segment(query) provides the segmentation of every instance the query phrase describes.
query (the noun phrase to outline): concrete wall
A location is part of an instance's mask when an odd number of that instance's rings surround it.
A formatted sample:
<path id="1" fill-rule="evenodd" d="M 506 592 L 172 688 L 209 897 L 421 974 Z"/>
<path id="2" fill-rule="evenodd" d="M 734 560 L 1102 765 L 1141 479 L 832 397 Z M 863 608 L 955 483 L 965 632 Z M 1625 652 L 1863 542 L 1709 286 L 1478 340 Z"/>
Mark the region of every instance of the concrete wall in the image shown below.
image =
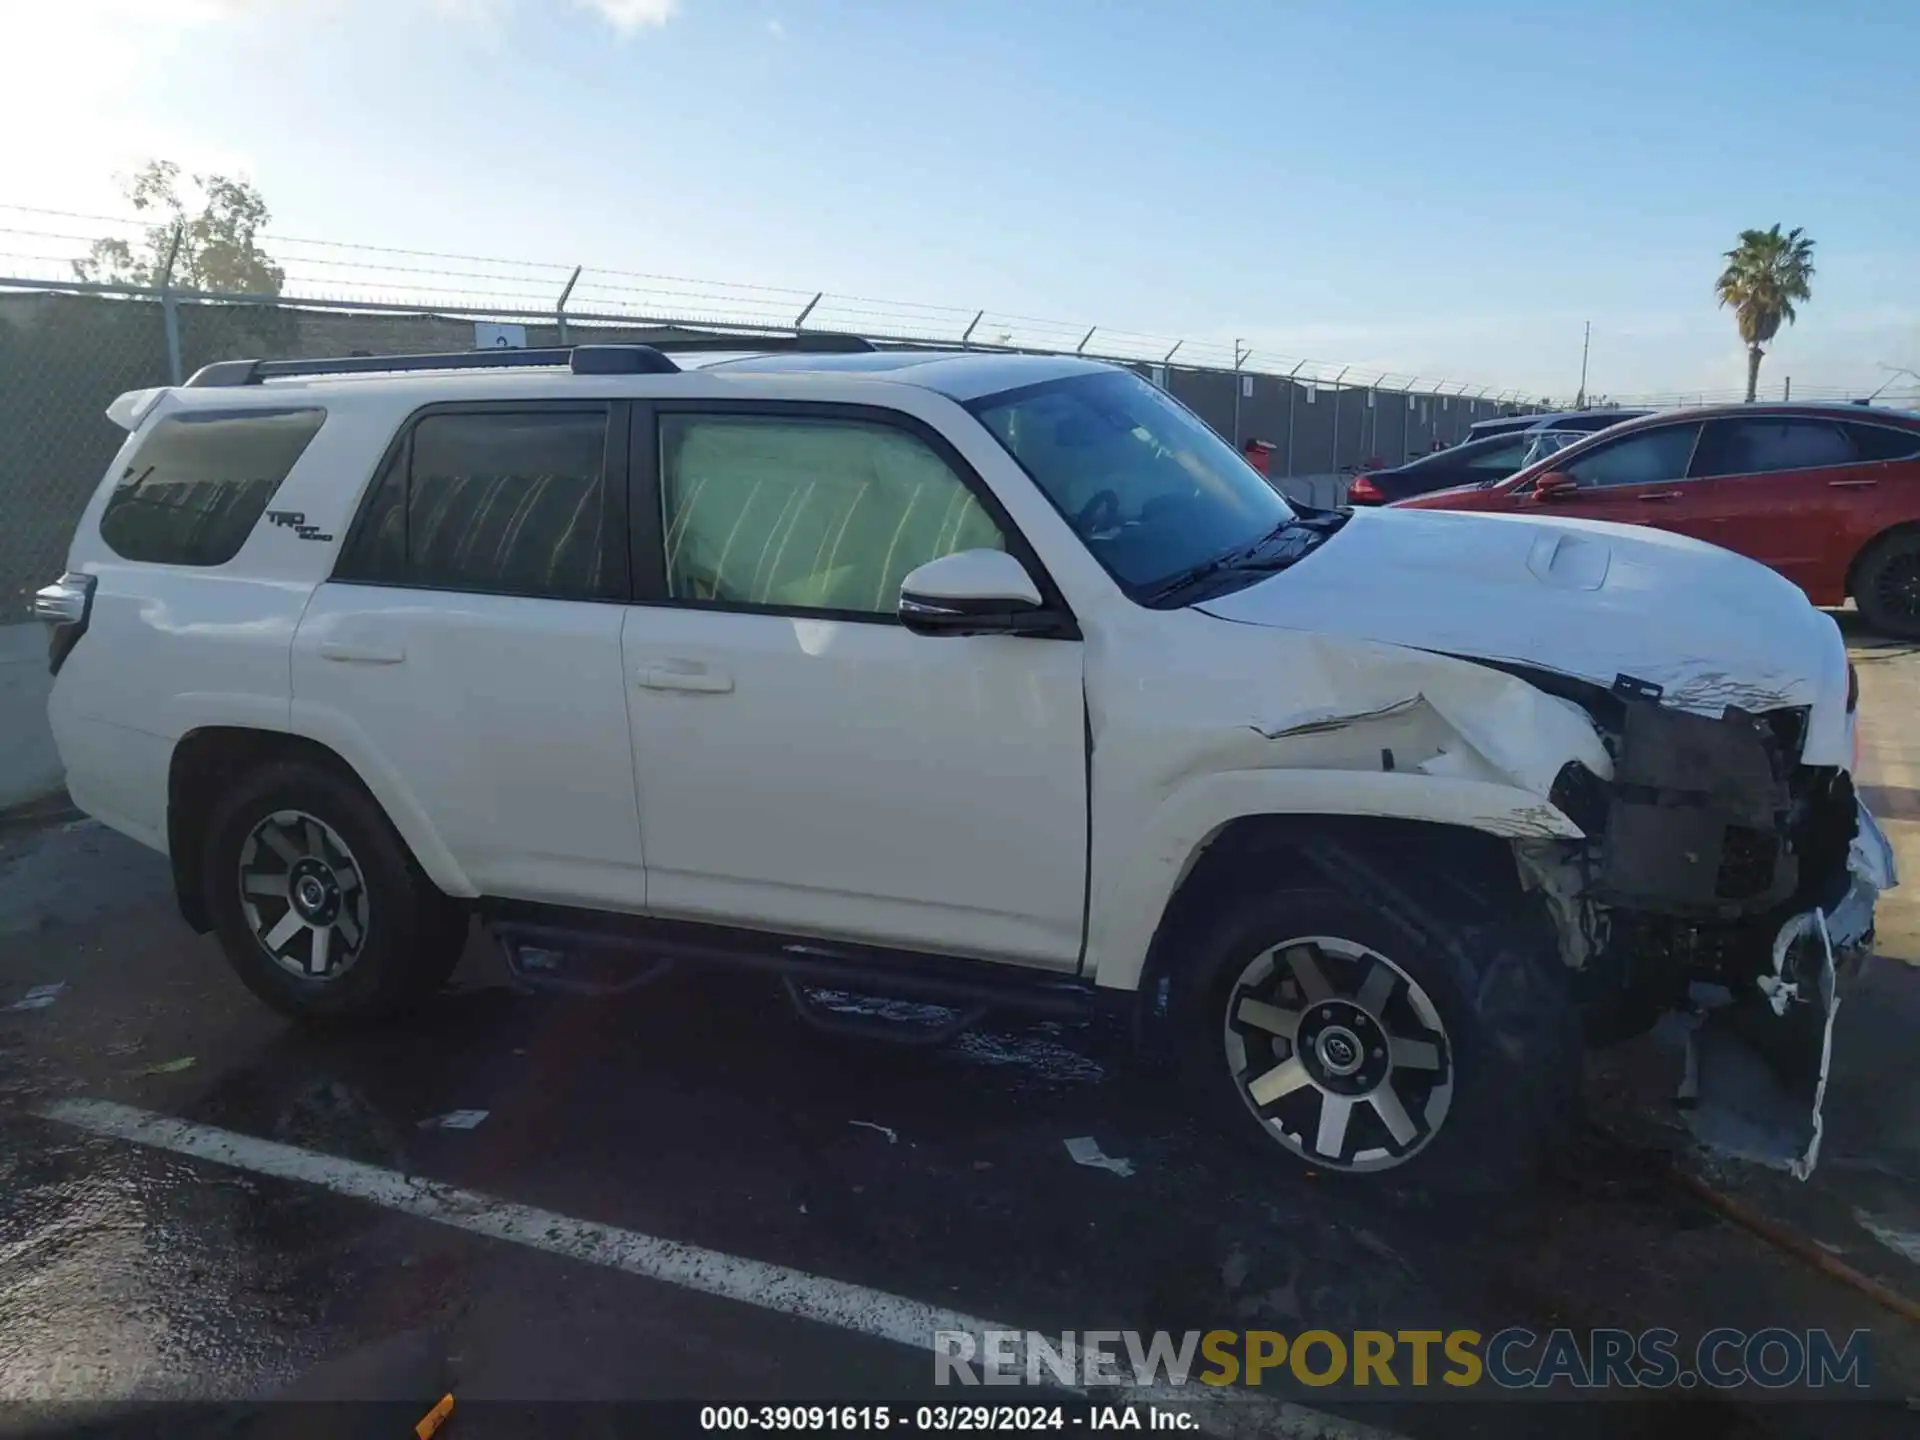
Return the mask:
<path id="1" fill-rule="evenodd" d="M 30 623 L 0 625 L 0 809 L 37 799 L 59 789 L 63 773 L 47 722 L 46 706 L 52 680 L 47 668 L 47 635 L 43 625 Z"/>

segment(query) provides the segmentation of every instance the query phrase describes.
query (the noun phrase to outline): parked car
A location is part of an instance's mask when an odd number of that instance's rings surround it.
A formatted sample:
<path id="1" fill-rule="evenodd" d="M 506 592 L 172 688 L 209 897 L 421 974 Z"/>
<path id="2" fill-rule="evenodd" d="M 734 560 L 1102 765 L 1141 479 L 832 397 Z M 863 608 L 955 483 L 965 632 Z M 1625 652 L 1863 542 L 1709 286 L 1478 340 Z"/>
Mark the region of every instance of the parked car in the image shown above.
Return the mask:
<path id="1" fill-rule="evenodd" d="M 1464 443 L 1499 435 L 1516 433 L 1528 430 L 1555 430 L 1588 433 L 1651 414 L 1650 410 L 1625 408 L 1602 408 L 1498 417 L 1478 421 L 1469 426 Z"/>
<path id="2" fill-rule="evenodd" d="M 1490 485 L 1533 462 L 1585 437 L 1583 431 L 1531 431 L 1494 436 L 1461 444 L 1396 467 L 1371 469 L 1356 475 L 1347 493 L 1350 505 L 1379 505 L 1437 490 L 1465 485 Z"/>
<path id="3" fill-rule="evenodd" d="M 1712 542 L 1767 564 L 1797 584 L 1815 605 L 1838 606 L 1851 596 L 1870 626 L 1893 637 L 1920 638 L 1920 415 L 1853 405 L 1777 404 L 1710 407 L 1655 415 L 1592 437 L 1491 487 L 1429 494 L 1403 503 L 1423 508 L 1483 511 L 1517 511 L 1637 523 Z"/>
<path id="4" fill-rule="evenodd" d="M 1483 517 L 1294 508 L 1188 409 L 1131 372 L 1078 358 L 886 351 L 810 337 L 798 353 L 720 353 L 624 346 L 329 361 L 222 361 L 178 387 L 125 394 L 108 411 L 129 433 L 78 524 L 65 576 L 36 595 L 55 674 L 49 716 L 77 804 L 170 858 L 180 908 L 262 1000 L 300 1022 L 339 1023 L 401 1013 L 441 987 L 477 917 L 527 985 L 631 989 L 668 960 L 772 972 L 812 1024 L 873 1032 L 818 993 L 850 990 L 947 1007 L 936 1039 L 999 1009 L 1068 1017 L 1110 1007 L 1173 1060 L 1204 1109 L 1269 1148 L 1328 1171 L 1387 1172 L 1413 1162 L 1443 1185 L 1495 1186 L 1576 1130 L 1582 1010 L 1676 1003 L 1706 973 L 1747 997 L 1762 1029 L 1819 1017 L 1830 961 L 1860 955 L 1891 868 L 1847 777 L 1856 715 L 1837 626 L 1766 571 L 1708 545 Z"/>

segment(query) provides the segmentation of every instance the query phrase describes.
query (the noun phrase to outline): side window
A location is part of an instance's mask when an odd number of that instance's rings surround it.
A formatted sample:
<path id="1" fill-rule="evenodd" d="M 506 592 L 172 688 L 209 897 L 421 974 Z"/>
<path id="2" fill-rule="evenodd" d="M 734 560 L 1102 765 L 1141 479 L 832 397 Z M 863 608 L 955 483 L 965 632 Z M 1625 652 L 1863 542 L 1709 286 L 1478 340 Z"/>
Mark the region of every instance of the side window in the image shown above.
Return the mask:
<path id="1" fill-rule="evenodd" d="M 1879 462 L 1920 457 L 1920 431 L 1905 430 L 1883 425 L 1848 424 L 1843 426 L 1854 446 L 1859 459 L 1864 462 Z"/>
<path id="2" fill-rule="evenodd" d="M 1857 458 L 1852 444 L 1838 425 L 1823 421 L 1797 418 L 1775 419 L 1756 418 L 1713 421 L 1708 423 L 1691 472 L 1697 478 L 1765 473 L 1849 464 Z"/>
<path id="3" fill-rule="evenodd" d="M 1701 427 L 1697 424 L 1667 426 L 1638 433 L 1600 446 L 1566 465 L 1564 470 L 1583 488 L 1604 488 L 1675 481 L 1684 477 Z"/>
<path id="4" fill-rule="evenodd" d="M 428 414 L 416 422 L 379 477 L 336 573 L 336 578 L 380 584 L 571 599 L 612 598 L 605 558 L 605 456 L 608 422 L 605 410 L 529 410 Z"/>
<path id="5" fill-rule="evenodd" d="M 325 410 L 312 408 L 172 415 L 159 420 L 137 448 L 111 494 L 99 521 L 102 538 L 115 553 L 132 561 L 193 566 L 219 566 L 237 554 L 276 491 L 325 420 Z"/>
<path id="6" fill-rule="evenodd" d="M 1473 459 L 1467 468 L 1488 478 L 1503 478 L 1521 468 L 1531 447 L 1528 440 L 1517 440 L 1509 445 L 1494 447 Z"/>
<path id="7" fill-rule="evenodd" d="M 660 419 L 661 484 L 668 593 L 675 600 L 893 615 L 904 575 L 929 560 L 967 549 L 1006 548 L 1000 529 L 972 492 L 936 452 L 905 430 L 863 421 L 755 416 L 663 414 Z"/>

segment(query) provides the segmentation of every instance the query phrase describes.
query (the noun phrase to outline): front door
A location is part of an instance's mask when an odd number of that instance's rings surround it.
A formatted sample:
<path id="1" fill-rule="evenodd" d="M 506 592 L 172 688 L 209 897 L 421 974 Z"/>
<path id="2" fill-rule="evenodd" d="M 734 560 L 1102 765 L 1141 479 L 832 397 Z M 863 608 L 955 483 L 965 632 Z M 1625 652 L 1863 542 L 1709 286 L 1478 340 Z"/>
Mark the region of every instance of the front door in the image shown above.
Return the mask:
<path id="1" fill-rule="evenodd" d="M 1702 427 L 1696 422 L 1682 422 L 1633 433 L 1589 451 L 1563 466 L 1552 466 L 1553 471 L 1571 477 L 1579 488 L 1573 493 L 1562 492 L 1540 501 L 1537 513 L 1642 524 L 1692 535 L 1698 528 L 1687 483 L 1690 462 Z M 1535 499 L 1531 485 L 1514 493 L 1514 499 L 1526 503 Z"/>
<path id="2" fill-rule="evenodd" d="M 895 618 L 901 579 L 938 555 L 974 548 L 1009 548 L 1037 568 L 966 463 L 930 430 L 902 416 L 842 406 L 636 409 L 633 445 L 636 595 L 652 595 L 627 613 L 622 638 L 652 913 L 1072 970 L 1080 958 L 1086 883 L 1087 813 L 1083 646 L 1077 639 L 914 636 Z"/>

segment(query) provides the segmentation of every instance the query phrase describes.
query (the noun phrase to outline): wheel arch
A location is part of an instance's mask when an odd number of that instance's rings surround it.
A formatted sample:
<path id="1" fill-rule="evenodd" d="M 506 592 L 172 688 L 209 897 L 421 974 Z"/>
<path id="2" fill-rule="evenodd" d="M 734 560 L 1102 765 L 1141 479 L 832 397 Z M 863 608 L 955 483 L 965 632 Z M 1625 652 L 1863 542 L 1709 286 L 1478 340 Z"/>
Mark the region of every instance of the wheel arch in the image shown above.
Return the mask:
<path id="1" fill-rule="evenodd" d="M 1511 837 L 1453 821 L 1353 814 L 1257 813 L 1235 816 L 1216 827 L 1191 854 L 1156 921 L 1132 982 L 1135 1041 L 1149 1054 L 1159 1050 L 1158 1022 L 1164 1018 L 1165 982 L 1180 964 L 1182 939 L 1242 887 L 1285 874 L 1373 895 L 1385 873 L 1410 906 L 1428 913 L 1454 913 L 1464 908 L 1495 909 L 1520 903 L 1524 892 Z M 1364 876 L 1343 871 L 1343 857 L 1359 857 L 1368 869 Z"/>
<path id="2" fill-rule="evenodd" d="M 310 736 L 245 726 L 211 725 L 192 728 L 176 741 L 170 760 L 167 787 L 166 831 L 176 897 L 182 916 L 197 933 L 207 933 L 213 926 L 205 905 L 202 863 L 206 821 L 223 790 L 239 777 L 269 762 L 302 761 L 330 770 L 368 794 L 392 823 L 422 869 L 445 894 L 460 896 L 474 893 L 463 872 L 416 809 L 393 798 L 334 747 Z"/>

